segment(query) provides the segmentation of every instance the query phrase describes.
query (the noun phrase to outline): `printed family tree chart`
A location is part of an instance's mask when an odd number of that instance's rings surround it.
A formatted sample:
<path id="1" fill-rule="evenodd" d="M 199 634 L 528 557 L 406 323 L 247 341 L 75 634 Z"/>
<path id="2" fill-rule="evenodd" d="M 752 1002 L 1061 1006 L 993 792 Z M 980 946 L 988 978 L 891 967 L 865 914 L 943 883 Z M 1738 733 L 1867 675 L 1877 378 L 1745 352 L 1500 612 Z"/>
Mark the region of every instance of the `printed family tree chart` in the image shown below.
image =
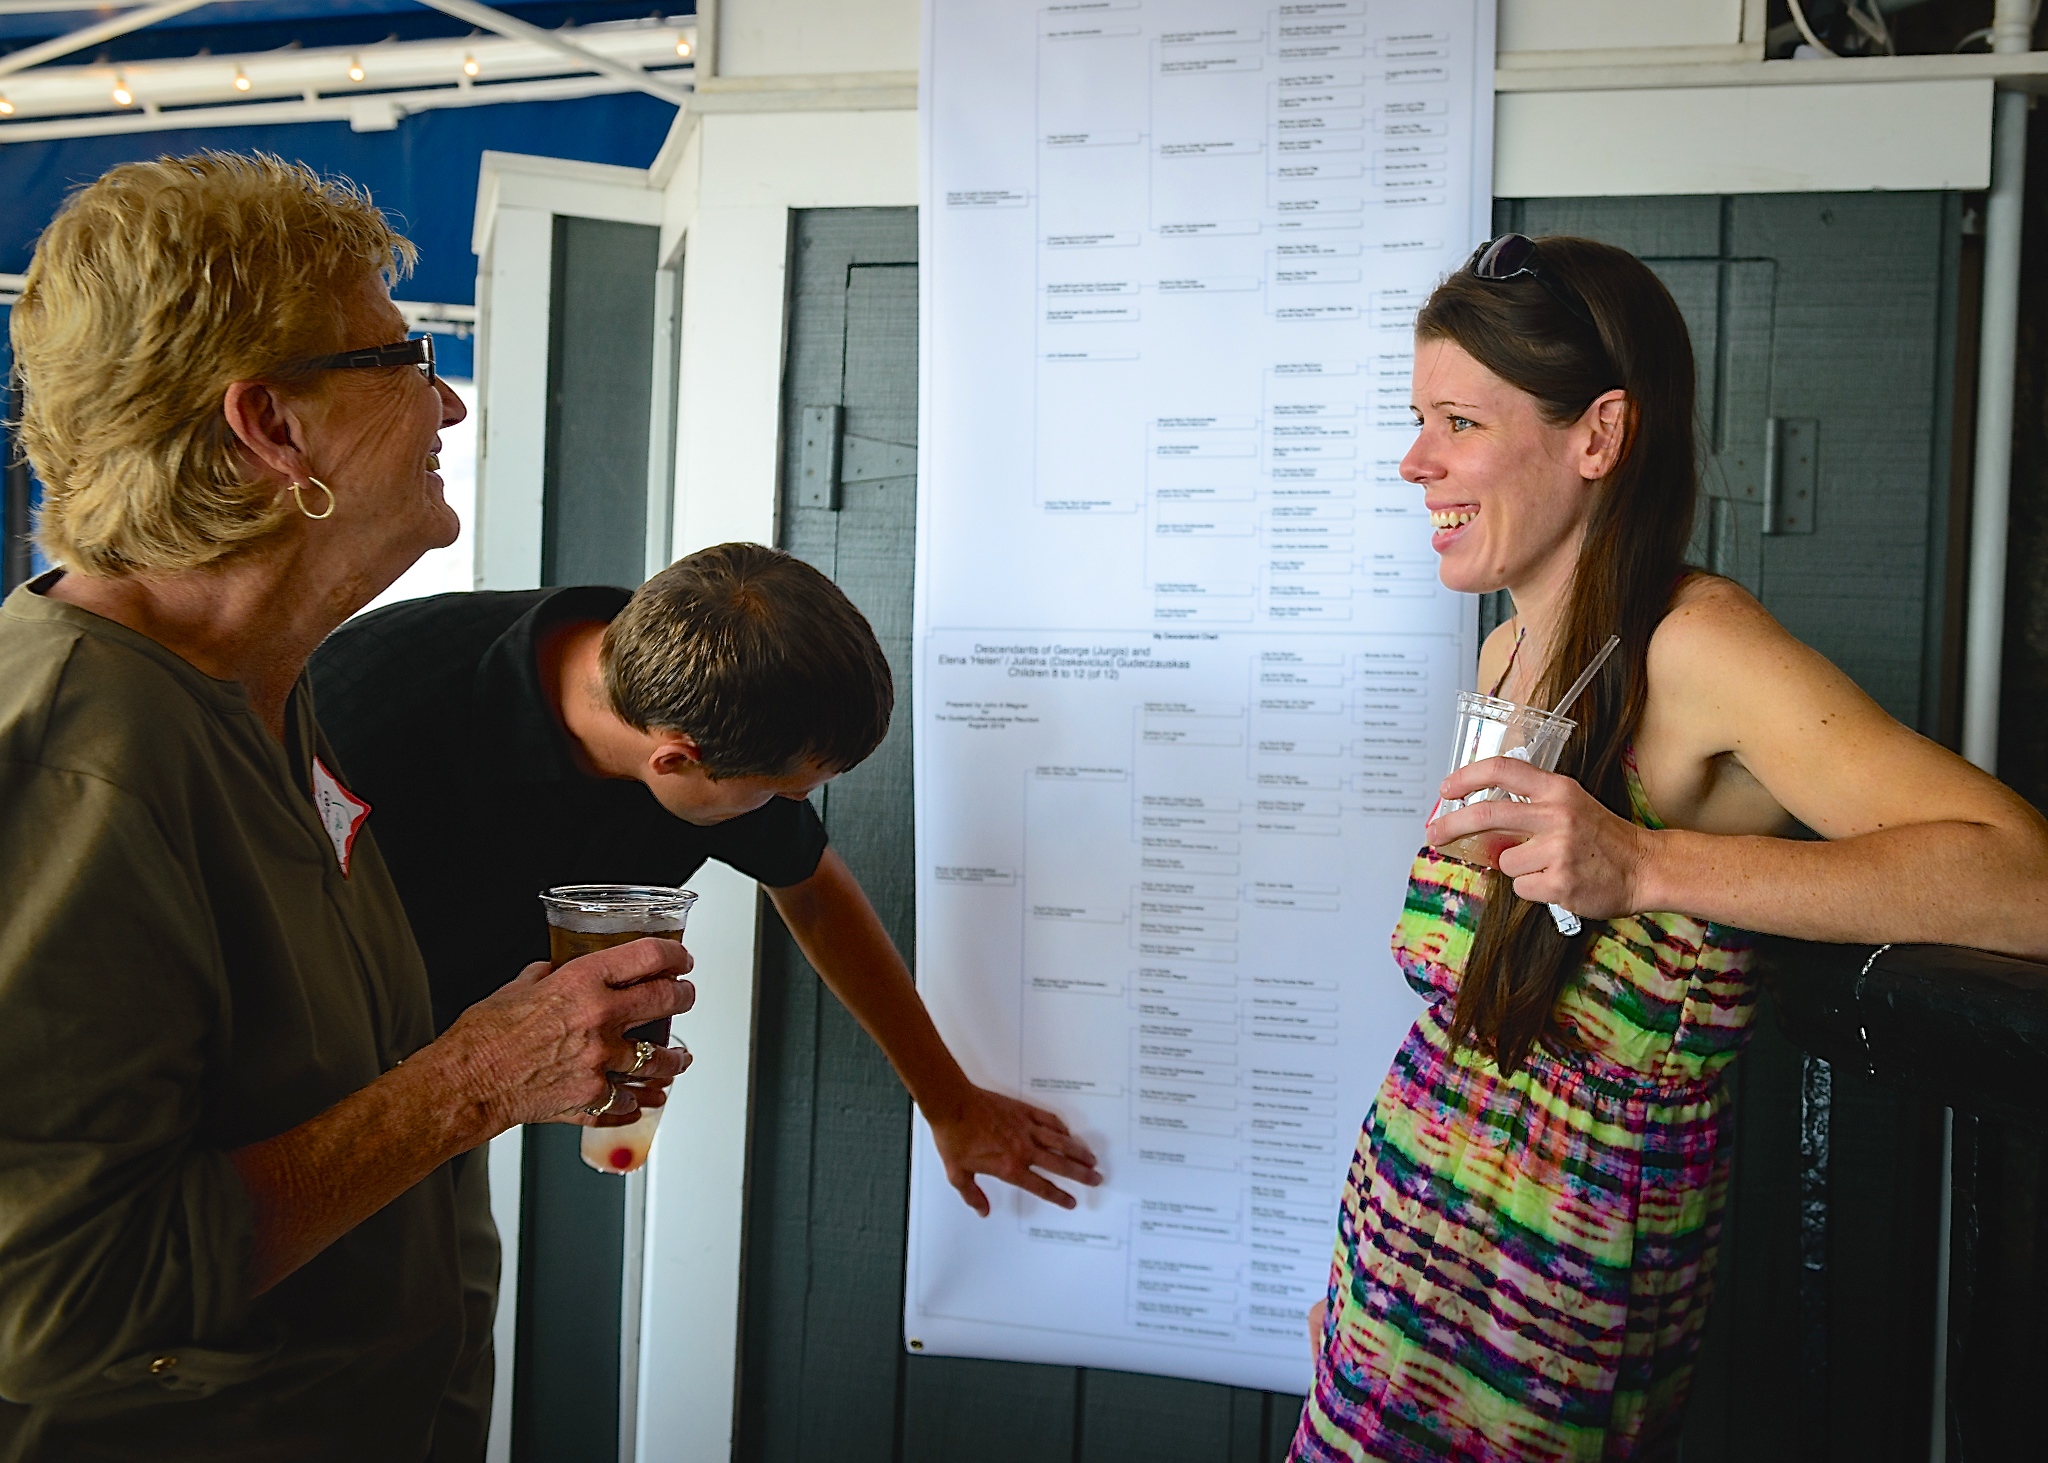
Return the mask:
<path id="1" fill-rule="evenodd" d="M 1386 944 L 1448 744 L 1453 700 L 1472 664 L 1473 608 L 1438 585 L 1421 491 L 1403 481 L 1414 314 L 1430 288 L 1484 237 L 1490 207 L 1492 0 L 927 0 L 923 107 L 922 414 L 915 682 L 919 981 L 937 1021 L 977 1080 L 1056 1110 L 1098 1150 L 1107 1182 L 1070 1213 L 994 1183 L 986 1222 L 959 1203 L 920 1124 L 914 1146 L 905 1320 L 907 1345 L 931 1353 L 1112 1367 L 1299 1392 L 1310 1375 L 1303 1314 L 1325 1288 L 1338 1197 L 1361 1117 L 1417 1009 Z"/>

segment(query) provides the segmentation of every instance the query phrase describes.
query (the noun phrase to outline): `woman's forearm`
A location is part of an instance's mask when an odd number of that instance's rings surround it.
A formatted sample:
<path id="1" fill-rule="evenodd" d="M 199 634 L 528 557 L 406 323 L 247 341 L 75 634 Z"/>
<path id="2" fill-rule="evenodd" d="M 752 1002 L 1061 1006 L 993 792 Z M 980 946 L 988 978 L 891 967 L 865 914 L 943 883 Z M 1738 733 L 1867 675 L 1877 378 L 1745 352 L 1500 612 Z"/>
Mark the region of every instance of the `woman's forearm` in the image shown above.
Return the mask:
<path id="1" fill-rule="evenodd" d="M 687 1059 L 676 1049 L 639 1053 L 623 1033 L 634 1026 L 689 1011 L 695 989 L 680 978 L 694 963 L 686 949 L 675 941 L 647 938 L 580 957 L 552 970 L 540 961 L 462 1014 L 448 1032 L 372 1083 L 288 1131 L 230 1153 L 251 1198 L 257 1234 L 253 1289 L 259 1295 L 447 1161 L 519 1123 L 543 1121 L 605 1098 L 630 1066 L 646 1081 L 674 1078 Z"/>
<path id="2" fill-rule="evenodd" d="M 1892 828 L 1834 841 L 1802 841 L 1770 837 L 1716 835 L 1677 830 L 1644 831 L 1646 855 L 1636 903 L 1642 909 L 1677 911 L 1721 923 L 1809 940 L 1850 943 L 1940 943 L 1981 948 L 2034 959 L 2048 957 L 2048 861 L 2036 839 L 2024 832 L 1983 823 L 1937 822 Z"/>
<path id="3" fill-rule="evenodd" d="M 451 1158 L 494 1136 L 483 1103 L 459 1097 L 460 1085 L 441 1069 L 445 1064 L 431 1046 L 381 1078 L 293 1129 L 228 1154 L 246 1186 L 254 1215 L 255 1243 L 251 1292 L 264 1293 Z"/>

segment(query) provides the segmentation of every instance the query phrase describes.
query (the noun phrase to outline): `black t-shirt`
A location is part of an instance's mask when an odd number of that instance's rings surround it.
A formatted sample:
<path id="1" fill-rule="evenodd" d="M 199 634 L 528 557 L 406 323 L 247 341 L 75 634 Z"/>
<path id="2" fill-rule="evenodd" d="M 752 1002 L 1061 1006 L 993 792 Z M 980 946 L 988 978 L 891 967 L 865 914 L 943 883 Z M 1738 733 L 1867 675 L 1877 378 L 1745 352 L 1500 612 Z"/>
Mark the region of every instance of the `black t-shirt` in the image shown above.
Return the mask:
<path id="1" fill-rule="evenodd" d="M 696 826 L 670 815 L 638 781 L 594 777 L 577 769 L 567 737 L 541 688 L 535 652 L 547 631 L 574 620 L 611 620 L 630 598 L 625 590 L 592 586 L 516 592 L 456 593 L 395 604 L 342 625 L 309 662 L 317 717 L 339 756 L 341 777 L 372 809 L 368 824 L 391 870 L 429 972 L 438 1029 L 548 953 L 547 927 L 537 895 L 551 886 L 574 883 L 682 884 L 713 857 L 771 887 L 787 887 L 813 875 L 827 843 L 824 830 L 809 802 L 777 798 L 752 813 L 712 826 Z"/>

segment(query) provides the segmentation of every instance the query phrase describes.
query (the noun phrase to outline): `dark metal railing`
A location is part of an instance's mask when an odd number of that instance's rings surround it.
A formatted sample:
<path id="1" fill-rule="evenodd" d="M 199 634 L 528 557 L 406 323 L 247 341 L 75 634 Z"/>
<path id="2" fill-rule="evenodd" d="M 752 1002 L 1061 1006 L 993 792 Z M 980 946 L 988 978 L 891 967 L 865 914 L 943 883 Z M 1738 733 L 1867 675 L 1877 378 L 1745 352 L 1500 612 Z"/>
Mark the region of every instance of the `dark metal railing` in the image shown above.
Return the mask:
<path id="1" fill-rule="evenodd" d="M 1802 1430 L 1814 1456 L 1825 1456 L 1828 1335 L 1826 1314 L 1831 1095 L 1835 1068 L 1912 1092 L 1952 1109 L 1945 1425 L 1948 1463 L 2042 1455 L 2036 1403 L 2048 1343 L 2039 1338 L 2042 1302 L 2048 1301 L 2048 965 L 1946 946 L 1828 946 L 1770 939 L 1759 962 L 1783 1031 L 1803 1050 L 1800 1137 L 1802 1382 L 1814 1405 Z"/>

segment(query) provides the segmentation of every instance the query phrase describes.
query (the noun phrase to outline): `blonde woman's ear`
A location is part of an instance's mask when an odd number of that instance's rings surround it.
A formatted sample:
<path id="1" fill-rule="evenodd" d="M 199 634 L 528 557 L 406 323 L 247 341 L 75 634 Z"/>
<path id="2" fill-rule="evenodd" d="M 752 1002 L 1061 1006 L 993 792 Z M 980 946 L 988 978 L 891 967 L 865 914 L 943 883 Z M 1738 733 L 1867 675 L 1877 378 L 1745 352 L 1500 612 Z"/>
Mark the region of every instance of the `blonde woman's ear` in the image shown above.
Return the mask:
<path id="1" fill-rule="evenodd" d="M 299 439 L 299 428 L 288 405 L 273 387 L 264 382 L 240 381 L 229 384 L 222 403 L 222 412 L 242 454 L 253 467 L 286 483 L 307 478 L 309 467 Z"/>

